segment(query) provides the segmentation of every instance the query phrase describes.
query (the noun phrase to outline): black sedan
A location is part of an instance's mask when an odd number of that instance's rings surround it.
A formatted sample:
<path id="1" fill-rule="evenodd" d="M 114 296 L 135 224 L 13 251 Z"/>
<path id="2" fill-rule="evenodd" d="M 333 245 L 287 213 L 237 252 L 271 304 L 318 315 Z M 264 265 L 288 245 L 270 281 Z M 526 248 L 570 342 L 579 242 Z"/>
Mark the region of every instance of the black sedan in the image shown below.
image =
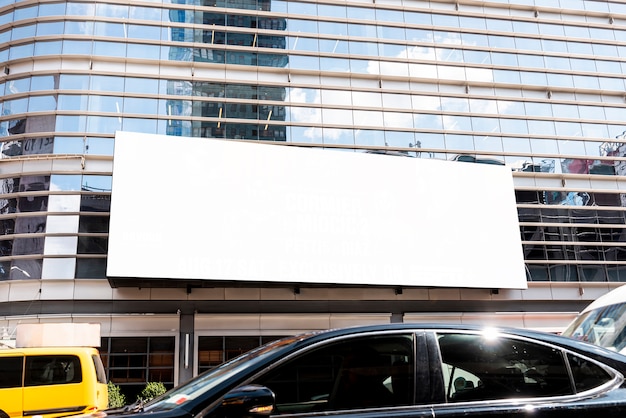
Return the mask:
<path id="1" fill-rule="evenodd" d="M 551 334 L 520 330 L 445 325 L 389 324 L 309 333 L 279 340 L 260 347 L 199 376 L 147 404 L 106 411 L 109 418 L 132 415 L 137 418 L 207 417 L 212 418 L 257 418 L 277 415 L 353 417 L 519 417 L 626 417 L 626 357 L 599 347 Z"/>

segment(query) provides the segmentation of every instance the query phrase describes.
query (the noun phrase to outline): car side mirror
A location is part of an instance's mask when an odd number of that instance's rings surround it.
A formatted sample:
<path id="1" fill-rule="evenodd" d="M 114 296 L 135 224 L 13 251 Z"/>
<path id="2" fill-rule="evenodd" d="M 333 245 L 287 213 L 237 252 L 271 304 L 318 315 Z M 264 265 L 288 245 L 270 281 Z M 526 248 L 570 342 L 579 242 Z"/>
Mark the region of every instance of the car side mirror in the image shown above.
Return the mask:
<path id="1" fill-rule="evenodd" d="M 222 402 L 222 412 L 226 418 L 240 418 L 267 417 L 275 410 L 275 395 L 269 388 L 258 385 L 246 385 L 234 389 L 227 393 Z"/>

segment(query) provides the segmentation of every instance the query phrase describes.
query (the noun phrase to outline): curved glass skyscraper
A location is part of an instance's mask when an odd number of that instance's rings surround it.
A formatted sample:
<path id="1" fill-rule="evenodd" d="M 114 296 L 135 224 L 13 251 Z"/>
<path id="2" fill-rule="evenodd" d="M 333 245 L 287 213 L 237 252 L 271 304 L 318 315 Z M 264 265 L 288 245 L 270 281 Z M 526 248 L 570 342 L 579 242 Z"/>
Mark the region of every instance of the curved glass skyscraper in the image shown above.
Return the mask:
<path id="1" fill-rule="evenodd" d="M 203 321 L 197 314 L 319 314 L 429 311 L 429 306 L 442 313 L 505 311 L 566 314 L 626 279 L 626 4 L 619 1 L 565 0 L 432 1 L 408 0 L 333 1 L 229 0 L 131 1 L 3 1 L 0 7 L 0 297 L 0 320 L 10 332 L 19 321 L 88 320 L 105 317 L 110 325 L 103 330 L 106 349 L 114 360 L 114 337 L 175 338 L 164 352 L 180 351 L 191 336 L 192 363 L 209 365 L 223 346 L 203 349 L 202 332 L 221 337 L 230 334 Z M 529 291 L 464 293 L 463 289 L 414 293 L 406 290 L 387 295 L 368 289 L 345 291 L 326 289 L 306 298 L 325 302 L 323 309 L 314 303 L 272 309 L 255 305 L 303 297 L 304 289 L 283 296 L 274 289 L 183 289 L 180 295 L 143 283 L 134 288 L 116 288 L 107 282 L 106 269 L 114 137 L 117 131 L 192 137 L 279 142 L 291 146 L 392 154 L 413 158 L 507 165 L 513 174 Z M 170 313 L 183 316 L 170 327 L 115 327 L 113 319 L 131 313 Z M 176 228 L 176 205 L 190 204 L 194 196 L 178 196 L 175 190 L 163 190 L 164 227 Z M 168 359 L 166 381 L 173 383 L 186 367 Z M 198 307 L 192 297 L 227 302 L 229 307 Z M 310 327 L 305 324 L 269 327 L 276 335 Z M 234 333 L 262 335 L 263 320 Z M 115 364 L 109 363 L 110 376 L 128 384 L 134 377 L 114 375 Z M 173 159 L 194 150 L 167 149 Z M 375 300 L 342 308 L 342 301 Z M 480 235 L 471 223 L 463 233 Z M 152 354 L 149 344 L 141 353 Z"/>

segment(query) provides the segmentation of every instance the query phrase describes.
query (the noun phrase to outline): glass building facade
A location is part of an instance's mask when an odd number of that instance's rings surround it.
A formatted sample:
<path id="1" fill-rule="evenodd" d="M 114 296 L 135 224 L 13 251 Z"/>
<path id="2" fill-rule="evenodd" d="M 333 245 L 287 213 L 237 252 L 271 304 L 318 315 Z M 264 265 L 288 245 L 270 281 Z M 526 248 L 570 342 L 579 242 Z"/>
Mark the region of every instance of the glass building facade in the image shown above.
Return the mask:
<path id="1" fill-rule="evenodd" d="M 577 301 L 588 283 L 614 284 L 626 281 L 626 4 L 619 1 L 565 0 L 368 0 L 297 0 L 61 1 L 0 0 L 0 285 L 38 282 L 106 283 L 106 259 L 115 131 L 125 131 L 177 136 L 263 141 L 348 152 L 376 152 L 408 158 L 457 160 L 459 164 L 478 163 L 506 165 L 512 169 L 529 287 L 549 293 L 557 288 L 581 290 L 570 298 Z M 5 318 L 32 313 L 17 307 L 40 298 L 7 290 L 3 295 Z M 166 190 L 164 201 L 192 199 Z M 65 299 L 90 300 L 94 295 L 76 292 Z M 118 313 L 113 307 L 85 311 L 104 315 Z M 170 225 L 175 225 L 176 209 L 167 209 Z M 173 149 L 172 158 L 194 150 Z M 61 308 L 37 311 L 60 314 Z M 525 298 L 513 294 L 506 303 Z M 467 233 L 481 234 L 469 225 Z"/>

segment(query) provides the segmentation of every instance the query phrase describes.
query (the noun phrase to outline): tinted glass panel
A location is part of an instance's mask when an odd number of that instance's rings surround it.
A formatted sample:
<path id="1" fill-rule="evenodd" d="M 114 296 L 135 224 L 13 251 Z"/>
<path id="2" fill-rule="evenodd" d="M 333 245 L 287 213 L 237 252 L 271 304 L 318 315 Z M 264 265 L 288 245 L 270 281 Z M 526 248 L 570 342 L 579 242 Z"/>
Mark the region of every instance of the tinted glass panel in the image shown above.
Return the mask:
<path id="1" fill-rule="evenodd" d="M 82 381 L 82 374 L 80 361 L 78 357 L 66 355 L 60 356 L 30 356 L 26 357 L 26 373 L 24 381 L 24 386 L 32 386 L 57 384 L 78 383 Z"/>
<path id="2" fill-rule="evenodd" d="M 568 358 L 572 372 L 577 393 L 594 388 L 603 384 L 611 380 L 612 377 L 604 369 L 592 362 L 574 355 L 568 353 Z"/>
<path id="3" fill-rule="evenodd" d="M 572 394 L 569 376 L 561 351 L 553 348 L 524 341 L 501 337 L 490 337 L 477 334 L 440 334 L 439 341 L 443 364 L 444 377 L 446 384 L 446 394 L 449 401 L 456 402 L 524 397 L 540 397 Z"/>
<path id="4" fill-rule="evenodd" d="M 413 338 L 409 335 L 395 335 L 382 337 L 356 338 L 320 348 L 307 353 L 279 367 L 256 382 L 269 388 L 275 393 L 278 413 L 301 413 L 328 410 L 378 407 L 392 405 L 407 405 L 413 402 Z"/>
<path id="5" fill-rule="evenodd" d="M 0 358 L 0 370 L 2 371 L 0 374 L 0 388 L 21 387 L 22 381 L 23 357 L 19 356 L 20 357 L 10 357 Z"/>

